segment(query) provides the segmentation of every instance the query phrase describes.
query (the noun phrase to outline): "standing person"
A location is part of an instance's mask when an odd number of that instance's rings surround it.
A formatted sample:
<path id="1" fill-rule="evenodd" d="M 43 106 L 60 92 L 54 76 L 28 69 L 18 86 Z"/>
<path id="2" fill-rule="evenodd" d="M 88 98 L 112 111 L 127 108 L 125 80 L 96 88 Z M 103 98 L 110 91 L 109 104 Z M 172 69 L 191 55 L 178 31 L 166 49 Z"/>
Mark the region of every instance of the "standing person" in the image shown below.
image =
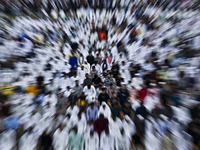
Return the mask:
<path id="1" fill-rule="evenodd" d="M 85 137 L 85 146 L 86 150 L 98 150 L 99 146 L 99 138 L 97 133 L 92 130 L 91 130 L 88 136 L 87 134 Z"/>
<path id="2" fill-rule="evenodd" d="M 95 101 L 96 93 L 96 91 L 93 85 L 88 85 L 84 87 L 83 91 L 87 97 L 86 97 L 88 101 L 88 104 L 90 104 L 90 103 Z"/>
<path id="3" fill-rule="evenodd" d="M 106 79 L 104 81 L 104 86 L 108 87 L 111 83 L 113 85 L 115 81 L 114 82 L 114 78 L 113 77 L 112 79 L 110 74 L 108 74 Z"/>
<path id="4" fill-rule="evenodd" d="M 42 76 L 41 72 L 37 78 L 37 88 L 42 90 L 42 93 L 45 93 L 44 80 L 44 76 Z"/>
<path id="5" fill-rule="evenodd" d="M 117 96 L 117 92 L 118 90 L 116 86 L 113 86 L 113 84 L 111 82 L 110 85 L 107 89 L 107 92 L 110 98 L 112 97 L 112 93 L 115 93 Z"/>
<path id="6" fill-rule="evenodd" d="M 84 146 L 84 138 L 82 134 L 78 133 L 78 129 L 77 126 L 75 126 L 69 135 L 68 145 L 68 149 L 71 150 L 83 150 Z"/>
<path id="7" fill-rule="evenodd" d="M 100 106 L 102 103 L 102 102 L 106 102 L 106 104 L 109 100 L 110 99 L 108 94 L 106 92 L 106 88 L 102 88 L 102 92 L 100 95 L 99 93 L 98 100 Z"/>
<path id="8" fill-rule="evenodd" d="M 92 79 L 90 78 L 88 73 L 85 74 L 86 79 L 85 77 L 83 84 L 83 87 L 90 85 L 92 85 Z"/>
<path id="9" fill-rule="evenodd" d="M 79 81 L 77 80 L 75 81 L 75 85 L 73 89 L 71 89 L 75 91 L 75 95 L 78 97 L 79 97 L 83 90 L 82 86 L 79 85 Z"/>
<path id="10" fill-rule="evenodd" d="M 96 88 L 100 87 L 98 86 L 101 85 L 101 79 L 98 75 L 94 75 L 94 78 L 92 80 L 94 87 Z"/>
<path id="11" fill-rule="evenodd" d="M 47 131 L 46 131 L 42 134 L 41 139 L 41 149 L 44 150 L 51 150 L 52 148 L 52 141 L 53 141 L 51 136 L 48 134 L 47 135 Z"/>
<path id="12" fill-rule="evenodd" d="M 64 124 L 60 125 L 60 126 L 56 131 L 53 136 L 53 141 L 54 149 L 61 150 L 65 149 L 67 145 L 68 140 L 68 136 L 65 130 L 64 131 L 65 125 Z"/>
<path id="13" fill-rule="evenodd" d="M 116 137 L 115 141 L 116 139 L 115 145 L 116 143 L 116 150 L 130 150 L 130 142 L 129 138 L 126 134 L 123 128 L 121 128 L 120 131 L 120 136 L 118 137 Z"/>
<path id="14" fill-rule="evenodd" d="M 86 113 L 87 119 L 88 121 L 93 122 L 98 118 L 98 108 L 94 105 L 93 101 L 88 108 Z"/>
<path id="15" fill-rule="evenodd" d="M 115 145 L 114 144 L 115 138 L 111 134 L 108 127 L 107 127 L 103 133 L 102 131 L 102 134 L 100 138 L 100 149 L 102 150 L 106 149 L 107 150 L 114 150 Z"/>
<path id="16" fill-rule="evenodd" d="M 102 114 L 100 114 L 99 119 L 95 120 L 94 125 L 94 129 L 98 134 L 100 138 L 102 131 L 104 131 L 107 127 L 108 129 L 108 119 L 103 117 L 105 116 Z"/>
<path id="17" fill-rule="evenodd" d="M 97 53 L 95 60 L 99 66 L 100 64 L 101 66 L 102 60 L 102 59 L 99 55 L 99 53 Z"/>
<path id="18" fill-rule="evenodd" d="M 85 92 L 82 92 L 79 97 L 78 100 L 78 105 L 79 107 L 81 112 L 84 112 L 88 105 L 88 103 L 86 99 L 86 97 L 84 93 Z"/>
<path id="19" fill-rule="evenodd" d="M 83 84 L 85 77 L 86 72 L 87 72 L 84 67 L 83 64 L 79 69 L 78 67 L 77 75 L 79 79 L 79 83 L 82 84 Z"/>
<path id="20" fill-rule="evenodd" d="M 87 61 L 90 65 L 91 67 L 94 63 L 94 56 L 93 56 L 91 51 L 89 51 L 89 54 L 86 59 L 87 59 Z"/>
<path id="21" fill-rule="evenodd" d="M 78 65 L 78 61 L 77 58 L 73 52 L 72 55 L 69 60 L 69 64 L 71 65 L 72 70 L 77 70 Z"/>
<path id="22" fill-rule="evenodd" d="M 129 94 L 128 90 L 126 89 L 125 85 L 122 85 L 121 88 L 118 93 L 118 98 L 119 96 L 121 106 L 124 107 L 125 102 L 128 102 Z"/>

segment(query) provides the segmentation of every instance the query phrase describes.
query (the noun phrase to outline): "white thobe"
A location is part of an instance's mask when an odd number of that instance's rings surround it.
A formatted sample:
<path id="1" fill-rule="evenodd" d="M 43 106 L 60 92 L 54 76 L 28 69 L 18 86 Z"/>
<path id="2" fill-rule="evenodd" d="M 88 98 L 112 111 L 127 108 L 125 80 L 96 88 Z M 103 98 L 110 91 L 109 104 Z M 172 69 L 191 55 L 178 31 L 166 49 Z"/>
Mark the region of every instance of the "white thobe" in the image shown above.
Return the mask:
<path id="1" fill-rule="evenodd" d="M 73 121 L 75 126 L 76 125 L 77 125 L 78 131 L 78 133 L 83 134 L 85 133 L 87 125 L 86 119 L 83 117 L 79 120 L 77 116 L 76 119 L 75 117 Z"/>
<path id="2" fill-rule="evenodd" d="M 57 129 L 53 136 L 53 141 L 54 149 L 61 150 L 65 150 L 65 149 L 67 145 L 68 140 L 68 136 L 64 129 L 62 131 L 59 129 Z"/>
<path id="3" fill-rule="evenodd" d="M 85 150 L 98 150 L 99 146 L 99 138 L 97 133 L 95 132 L 94 131 L 94 135 L 91 137 L 89 133 L 85 136 Z"/>
<path id="4" fill-rule="evenodd" d="M 85 86 L 83 89 L 83 93 L 84 92 L 86 96 L 87 94 L 88 99 L 88 103 L 89 103 L 95 100 L 96 95 L 96 91 L 93 85 L 92 84 L 90 89 L 87 88 L 89 87 Z"/>
<path id="5" fill-rule="evenodd" d="M 115 121 L 112 119 L 109 120 L 109 128 L 112 135 L 117 138 L 121 136 L 120 129 L 122 127 L 122 123 L 120 119 L 118 118 L 117 117 Z"/>
<path id="6" fill-rule="evenodd" d="M 79 84 L 83 84 L 84 78 L 85 80 L 85 75 L 87 72 L 84 68 L 83 70 L 79 68 L 78 67 L 77 75 L 79 78 Z"/>
<path id="7" fill-rule="evenodd" d="M 114 150 L 114 143 L 115 139 L 109 132 L 109 135 L 106 135 L 104 130 L 101 134 L 100 141 L 100 150 Z"/>
<path id="8" fill-rule="evenodd" d="M 141 88 L 141 84 L 142 86 L 143 82 L 142 78 L 138 77 L 134 77 L 136 78 L 132 78 L 132 83 L 137 90 L 140 90 Z"/>
<path id="9" fill-rule="evenodd" d="M 116 137 L 116 143 L 115 141 L 116 146 L 116 150 L 130 150 L 130 141 L 129 137 L 124 134 L 125 135 L 121 135 L 118 137 Z"/>
<path id="10" fill-rule="evenodd" d="M 66 111 L 66 114 L 69 114 L 67 113 L 71 114 L 71 117 L 75 116 L 76 117 L 79 112 L 79 107 L 75 105 L 72 109 L 71 105 Z"/>
<path id="11" fill-rule="evenodd" d="M 6 131 L 2 133 L 1 132 L 0 139 L 0 149 L 3 150 L 11 150 L 14 145 L 15 147 L 16 139 L 16 134 L 15 130 L 8 130 Z"/>
<path id="12" fill-rule="evenodd" d="M 146 107 L 149 112 L 151 112 L 155 105 L 155 104 L 159 103 L 157 104 L 160 104 L 160 102 L 159 98 L 158 98 L 154 96 L 152 96 L 152 97 L 147 95 L 144 100 L 144 106 Z"/>

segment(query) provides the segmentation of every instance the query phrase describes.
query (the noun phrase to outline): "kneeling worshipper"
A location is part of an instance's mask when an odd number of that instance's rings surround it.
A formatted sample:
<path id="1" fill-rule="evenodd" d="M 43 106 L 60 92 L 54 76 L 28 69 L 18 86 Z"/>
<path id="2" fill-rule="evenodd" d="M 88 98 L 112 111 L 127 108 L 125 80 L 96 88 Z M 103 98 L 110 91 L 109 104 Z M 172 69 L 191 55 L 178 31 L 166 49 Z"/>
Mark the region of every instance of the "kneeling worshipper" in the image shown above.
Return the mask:
<path id="1" fill-rule="evenodd" d="M 94 125 L 94 129 L 98 134 L 100 138 L 102 131 L 104 131 L 106 127 L 107 129 L 108 125 L 108 119 L 103 117 L 105 116 L 102 114 L 100 114 L 99 119 L 95 120 Z"/>
<path id="2" fill-rule="evenodd" d="M 73 130 L 69 135 L 68 144 L 68 149 L 71 150 L 83 150 L 84 148 L 84 139 L 83 135 L 78 133 L 78 128 L 75 126 Z"/>
<path id="3" fill-rule="evenodd" d="M 111 119 L 109 121 L 109 128 L 112 135 L 116 138 L 120 137 L 121 136 L 120 131 L 121 126 L 122 128 L 122 124 L 121 120 L 114 115 L 112 115 Z"/>
<path id="4" fill-rule="evenodd" d="M 114 136 L 110 133 L 109 128 L 106 128 L 105 131 L 102 132 L 100 139 L 100 150 L 106 150 L 104 149 L 109 150 L 114 150 L 115 144 L 115 140 Z"/>
<path id="5" fill-rule="evenodd" d="M 97 133 L 92 130 L 87 134 L 86 133 L 85 140 L 85 149 L 88 150 L 98 150 L 99 146 L 99 138 Z"/>

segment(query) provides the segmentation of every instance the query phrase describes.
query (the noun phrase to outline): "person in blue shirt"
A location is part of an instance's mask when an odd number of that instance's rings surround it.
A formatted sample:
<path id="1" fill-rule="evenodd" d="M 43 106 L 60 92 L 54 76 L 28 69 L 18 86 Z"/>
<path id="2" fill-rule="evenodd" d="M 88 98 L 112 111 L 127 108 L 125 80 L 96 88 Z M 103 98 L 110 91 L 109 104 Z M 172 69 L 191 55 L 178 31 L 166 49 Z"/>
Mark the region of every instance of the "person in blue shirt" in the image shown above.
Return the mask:
<path id="1" fill-rule="evenodd" d="M 4 131 L 6 129 L 14 129 L 14 130 L 18 128 L 20 125 L 20 117 L 16 117 L 12 115 L 12 113 L 10 113 L 10 115 L 6 118 L 3 120 L 3 127 Z"/>
<path id="2" fill-rule="evenodd" d="M 88 108 L 87 111 L 86 115 L 87 117 L 87 121 L 89 121 L 93 122 L 97 119 L 98 115 L 98 108 L 95 106 L 94 105 L 93 101 Z"/>
<path id="3" fill-rule="evenodd" d="M 77 70 L 78 65 L 78 61 L 77 58 L 74 53 L 72 53 L 72 57 L 70 57 L 69 62 L 69 63 L 71 66 L 72 70 Z"/>

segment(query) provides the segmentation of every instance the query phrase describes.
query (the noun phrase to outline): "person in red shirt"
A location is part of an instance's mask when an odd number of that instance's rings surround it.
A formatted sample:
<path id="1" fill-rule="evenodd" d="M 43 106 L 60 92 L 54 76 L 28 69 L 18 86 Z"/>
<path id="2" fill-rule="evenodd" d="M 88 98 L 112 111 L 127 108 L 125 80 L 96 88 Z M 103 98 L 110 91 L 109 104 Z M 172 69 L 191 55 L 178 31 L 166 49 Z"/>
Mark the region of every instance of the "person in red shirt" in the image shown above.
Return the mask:
<path id="1" fill-rule="evenodd" d="M 103 117 L 105 116 L 102 114 L 101 113 L 99 117 L 94 123 L 94 129 L 98 134 L 99 136 L 99 138 L 103 130 L 104 131 L 108 126 L 108 119 Z"/>
<path id="2" fill-rule="evenodd" d="M 142 89 L 138 91 L 138 96 L 141 101 L 144 101 L 145 96 L 146 98 L 147 92 L 147 88 L 144 86 L 142 86 Z"/>

